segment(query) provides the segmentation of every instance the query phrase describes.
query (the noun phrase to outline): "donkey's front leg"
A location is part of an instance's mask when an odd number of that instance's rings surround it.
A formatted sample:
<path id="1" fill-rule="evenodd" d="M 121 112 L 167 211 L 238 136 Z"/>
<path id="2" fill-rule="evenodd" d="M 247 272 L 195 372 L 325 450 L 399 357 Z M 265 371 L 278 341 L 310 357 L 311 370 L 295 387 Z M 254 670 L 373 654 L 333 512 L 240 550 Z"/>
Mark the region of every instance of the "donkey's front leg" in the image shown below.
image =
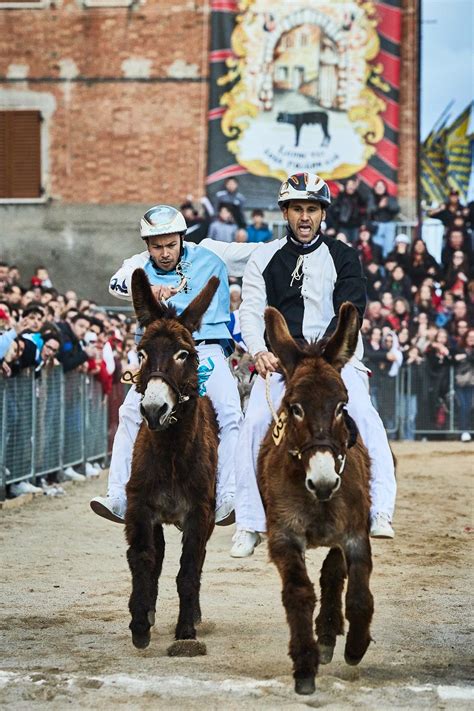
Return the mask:
<path id="1" fill-rule="evenodd" d="M 346 617 L 349 622 L 349 628 L 345 648 L 345 661 L 351 665 L 357 665 L 363 657 L 371 641 L 370 630 L 370 625 L 374 609 L 373 597 L 369 588 L 369 581 L 372 568 L 371 547 L 368 535 L 349 538 L 344 547 L 348 571 L 348 586 L 346 596 Z"/>
<path id="2" fill-rule="evenodd" d="M 201 573 L 205 555 L 205 550 L 210 528 L 208 518 L 205 512 L 199 510 L 191 513 L 188 517 L 184 526 L 182 554 L 180 562 L 180 568 L 177 578 L 177 587 L 180 600 L 179 616 L 175 632 L 175 640 L 192 640 L 196 638 L 195 621 L 196 613 L 200 612 L 199 598 Z"/>
<path id="3" fill-rule="evenodd" d="M 282 581 L 282 599 L 290 629 L 290 638 L 289 653 L 293 661 L 293 674 L 295 681 L 295 692 L 301 694 L 312 694 L 315 689 L 315 678 L 318 666 L 318 650 L 313 631 L 313 617 L 316 598 L 313 585 L 308 577 L 305 564 L 303 544 L 296 537 L 278 534 L 274 535 L 270 534 L 269 541 L 269 551 L 271 560 L 277 565 Z"/>
<path id="4" fill-rule="evenodd" d="M 338 548 L 331 548 L 323 564 L 320 577 L 321 597 L 320 611 L 316 621 L 316 629 L 318 641 L 320 664 L 328 664 L 332 659 L 337 635 L 342 635 L 344 631 L 344 620 L 342 610 L 342 594 L 346 573 L 346 565 L 342 551 Z"/>
<path id="5" fill-rule="evenodd" d="M 126 536 L 129 546 L 127 553 L 127 557 L 132 576 L 132 591 L 129 602 L 129 608 L 132 618 L 129 627 L 132 633 L 133 644 L 138 648 L 146 648 L 150 641 L 150 625 L 149 612 L 155 608 L 153 587 L 155 566 L 155 553 L 151 517 L 145 505 L 136 513 L 131 507 L 127 510 L 126 519 Z"/>

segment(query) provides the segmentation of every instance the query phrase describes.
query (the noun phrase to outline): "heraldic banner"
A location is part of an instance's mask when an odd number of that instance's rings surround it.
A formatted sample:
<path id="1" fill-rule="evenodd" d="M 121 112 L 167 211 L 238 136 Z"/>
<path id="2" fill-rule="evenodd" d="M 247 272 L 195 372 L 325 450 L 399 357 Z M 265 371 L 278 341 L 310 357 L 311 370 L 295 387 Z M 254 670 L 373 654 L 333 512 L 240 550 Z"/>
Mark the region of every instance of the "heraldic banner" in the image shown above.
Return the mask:
<path id="1" fill-rule="evenodd" d="M 212 197 L 228 177 L 238 177 L 249 207 L 275 207 L 278 183 L 294 172 L 316 172 L 331 183 L 337 193 L 337 183 L 355 174 L 370 187 L 379 179 L 385 180 L 391 195 L 397 192 L 401 18 L 401 0 L 377 2 L 366 0 L 211 0 L 210 98 L 208 144 L 208 192 Z"/>

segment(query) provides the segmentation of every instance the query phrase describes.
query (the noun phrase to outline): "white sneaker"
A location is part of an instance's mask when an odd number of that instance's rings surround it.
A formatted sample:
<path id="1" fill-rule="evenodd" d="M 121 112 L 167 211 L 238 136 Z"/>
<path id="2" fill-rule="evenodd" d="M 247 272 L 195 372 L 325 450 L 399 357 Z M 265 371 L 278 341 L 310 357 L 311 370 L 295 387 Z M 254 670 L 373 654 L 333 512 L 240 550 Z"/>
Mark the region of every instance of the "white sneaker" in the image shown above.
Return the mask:
<path id="1" fill-rule="evenodd" d="M 261 542 L 261 537 L 259 533 L 238 528 L 232 539 L 234 545 L 232 547 L 230 553 L 231 557 L 240 558 L 247 557 L 253 554 L 254 550 Z"/>
<path id="2" fill-rule="evenodd" d="M 86 462 L 85 469 L 85 474 L 87 478 L 92 478 L 97 477 L 99 476 L 99 472 L 93 464 L 89 462 Z"/>
<path id="3" fill-rule="evenodd" d="M 28 485 L 28 482 L 24 481 L 20 481 L 20 482 L 10 485 L 10 492 L 15 497 L 29 493 L 32 493 Z"/>
<path id="4" fill-rule="evenodd" d="M 227 526 L 232 524 L 235 522 L 234 499 L 229 497 L 229 498 L 223 500 L 221 504 L 216 508 L 215 515 L 215 519 L 216 525 L 223 526 Z"/>
<path id="5" fill-rule="evenodd" d="M 122 499 L 107 497 L 102 497 L 98 496 L 93 498 L 90 502 L 91 509 L 98 515 L 107 519 L 108 520 L 119 523 L 124 524 L 125 522 L 126 501 Z"/>
<path id="6" fill-rule="evenodd" d="M 460 438 L 462 442 L 470 442 L 472 438 L 469 432 L 466 431 L 462 433 Z"/>
<path id="7" fill-rule="evenodd" d="M 43 493 L 43 489 L 40 487 L 34 485 L 30 482 L 25 482 L 27 486 L 30 493 L 37 494 L 41 494 Z"/>
<path id="8" fill-rule="evenodd" d="M 87 478 L 85 476 L 77 472 L 71 467 L 67 467 L 64 471 L 63 474 L 65 479 L 73 481 L 83 481 Z"/>
<path id="9" fill-rule="evenodd" d="M 392 527 L 389 516 L 383 513 L 377 513 L 371 520 L 370 536 L 373 538 L 393 539 L 395 535 L 394 529 Z"/>

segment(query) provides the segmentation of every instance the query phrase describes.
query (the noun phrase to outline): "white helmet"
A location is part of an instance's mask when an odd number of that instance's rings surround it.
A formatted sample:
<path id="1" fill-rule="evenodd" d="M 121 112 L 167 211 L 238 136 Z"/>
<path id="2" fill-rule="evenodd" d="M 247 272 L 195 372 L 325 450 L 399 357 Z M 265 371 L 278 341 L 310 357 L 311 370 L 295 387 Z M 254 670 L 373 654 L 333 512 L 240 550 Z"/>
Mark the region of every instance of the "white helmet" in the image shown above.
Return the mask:
<path id="1" fill-rule="evenodd" d="M 184 234 L 187 229 L 187 225 L 183 215 L 179 211 L 172 207 L 167 205 L 158 205 L 149 209 L 140 220 L 140 232 L 142 239 L 154 236 L 164 235 L 177 233 Z"/>
<path id="2" fill-rule="evenodd" d="M 291 200 L 309 200 L 319 202 L 324 206 L 331 205 L 331 198 L 329 188 L 326 182 L 319 176 L 313 173 L 298 173 L 288 177 L 281 185 L 278 197 L 278 205 L 282 208 Z"/>

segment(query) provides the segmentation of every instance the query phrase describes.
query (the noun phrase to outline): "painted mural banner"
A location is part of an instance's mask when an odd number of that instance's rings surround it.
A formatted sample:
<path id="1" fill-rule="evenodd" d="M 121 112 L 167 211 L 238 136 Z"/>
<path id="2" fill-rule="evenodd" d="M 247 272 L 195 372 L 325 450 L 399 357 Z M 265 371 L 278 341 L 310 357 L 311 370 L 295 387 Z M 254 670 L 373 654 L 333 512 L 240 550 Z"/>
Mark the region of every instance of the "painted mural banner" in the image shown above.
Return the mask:
<path id="1" fill-rule="evenodd" d="M 212 6 L 212 47 L 210 55 L 211 80 L 209 124 L 209 160 L 208 183 L 211 193 L 219 188 L 225 177 L 239 176 L 243 192 L 257 192 L 261 200 L 268 193 L 268 202 L 275 193 L 275 184 L 294 172 L 317 172 L 328 181 L 341 181 L 357 173 L 369 186 L 381 177 L 386 180 L 392 193 L 396 193 L 396 175 L 398 159 L 398 106 L 400 15 L 399 1 L 379 3 L 356 0 L 242 0 L 238 4 L 223 0 L 215 0 Z"/>

